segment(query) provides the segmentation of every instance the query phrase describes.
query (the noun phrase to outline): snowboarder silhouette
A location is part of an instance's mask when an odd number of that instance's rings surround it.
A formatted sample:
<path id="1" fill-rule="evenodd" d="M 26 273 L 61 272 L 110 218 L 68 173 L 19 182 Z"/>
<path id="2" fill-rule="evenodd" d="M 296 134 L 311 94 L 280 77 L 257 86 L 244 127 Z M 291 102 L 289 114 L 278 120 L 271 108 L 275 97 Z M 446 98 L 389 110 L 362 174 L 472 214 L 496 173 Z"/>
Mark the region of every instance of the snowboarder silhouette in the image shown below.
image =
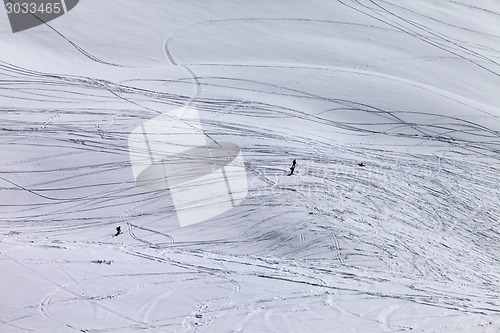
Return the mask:
<path id="1" fill-rule="evenodd" d="M 358 163 L 358 166 L 362 167 L 366 166 L 362 163 Z"/>
<path id="2" fill-rule="evenodd" d="M 122 234 L 121 227 L 122 226 L 117 226 L 119 227 L 116 227 L 117 234 L 116 232 L 115 237 L 119 235 L 120 234 Z"/>
<path id="3" fill-rule="evenodd" d="M 290 173 L 287 175 L 289 176 L 293 175 L 296 165 L 296 160 L 294 159 L 292 163 L 292 167 L 290 169 Z"/>

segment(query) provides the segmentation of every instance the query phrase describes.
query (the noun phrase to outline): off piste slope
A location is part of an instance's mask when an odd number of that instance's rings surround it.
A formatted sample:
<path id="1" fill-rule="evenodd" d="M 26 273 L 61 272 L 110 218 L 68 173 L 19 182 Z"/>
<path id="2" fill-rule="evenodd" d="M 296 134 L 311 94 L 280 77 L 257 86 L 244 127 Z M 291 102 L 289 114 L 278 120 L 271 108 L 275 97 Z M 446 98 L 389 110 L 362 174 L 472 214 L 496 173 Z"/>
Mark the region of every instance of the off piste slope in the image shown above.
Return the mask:
<path id="1" fill-rule="evenodd" d="M 0 332 L 126 332 L 130 331 L 173 332 L 500 332 L 500 209 L 499 167 L 500 5 L 497 1 L 272 1 L 191 2 L 87 1 L 57 20 L 23 33 L 11 34 L 8 24 L 0 24 L 0 268 Z M 187 105 L 198 110 L 206 134 L 215 140 L 234 143 L 242 148 L 250 193 L 240 206 L 204 223 L 180 228 L 169 190 L 149 190 L 135 185 L 129 156 L 128 137 L 135 128 L 158 116 Z M 292 159 L 299 161 L 294 177 L 286 177 Z M 112 237 L 119 224 L 125 234 Z"/>

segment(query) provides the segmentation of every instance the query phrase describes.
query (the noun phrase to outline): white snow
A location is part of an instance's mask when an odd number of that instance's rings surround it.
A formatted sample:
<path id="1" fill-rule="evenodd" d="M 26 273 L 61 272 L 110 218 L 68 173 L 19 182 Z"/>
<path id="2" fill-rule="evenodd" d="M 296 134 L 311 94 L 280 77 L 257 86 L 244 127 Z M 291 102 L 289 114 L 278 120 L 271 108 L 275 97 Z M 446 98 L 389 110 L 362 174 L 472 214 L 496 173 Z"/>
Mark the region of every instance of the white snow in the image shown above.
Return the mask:
<path id="1" fill-rule="evenodd" d="M 43 26 L 12 34 L 3 6 L 0 13 L 0 105 L 0 332 L 7 332 L 362 332 L 500 332 L 500 1 L 473 0 L 203 1 L 109 1 L 85 0 L 67 14 Z M 239 206 L 206 222 L 181 228 L 170 192 L 136 187 L 131 167 L 127 141 L 133 130 L 153 118 L 187 105 L 197 109 L 206 134 L 217 141 L 234 143 L 242 148 L 250 193 Z M 297 159 L 296 176 L 285 176 L 293 159 Z M 125 234 L 112 238 L 119 224 Z"/>

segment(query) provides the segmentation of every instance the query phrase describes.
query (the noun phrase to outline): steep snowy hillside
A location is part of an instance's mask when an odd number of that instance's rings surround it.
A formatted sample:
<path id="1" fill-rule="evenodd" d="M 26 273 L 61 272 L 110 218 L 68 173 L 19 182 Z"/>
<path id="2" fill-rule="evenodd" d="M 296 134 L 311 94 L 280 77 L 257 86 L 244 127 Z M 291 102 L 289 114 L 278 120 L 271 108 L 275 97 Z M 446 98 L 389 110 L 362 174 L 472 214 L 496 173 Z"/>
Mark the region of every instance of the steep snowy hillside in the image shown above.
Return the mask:
<path id="1" fill-rule="evenodd" d="M 0 177 L 0 332 L 364 332 L 500 332 L 500 1 L 473 0 L 201 1 L 85 1 L 59 18 L 29 30 L 12 33 L 4 6 L 0 10 Z M 210 169 L 209 174 L 224 176 L 228 194 L 190 190 L 203 198 L 195 206 L 181 209 L 173 178 L 163 186 L 140 186 L 137 171 L 148 167 L 139 157 L 167 156 L 160 166 L 164 172 L 193 173 L 191 169 L 169 159 L 168 149 L 182 149 L 195 137 L 215 147 L 227 142 L 242 151 L 238 165 Z M 201 223 L 191 225 L 180 216 L 203 216 L 230 202 L 235 207 Z M 184 116 L 190 112 L 197 116 L 178 124 L 187 142 L 170 137 L 178 129 L 169 122 L 174 114 Z M 232 178 L 224 173 L 232 167 L 244 170 L 236 192 Z M 286 176 L 294 158 L 298 163 L 293 176 Z M 124 233 L 113 237 L 118 225 Z"/>

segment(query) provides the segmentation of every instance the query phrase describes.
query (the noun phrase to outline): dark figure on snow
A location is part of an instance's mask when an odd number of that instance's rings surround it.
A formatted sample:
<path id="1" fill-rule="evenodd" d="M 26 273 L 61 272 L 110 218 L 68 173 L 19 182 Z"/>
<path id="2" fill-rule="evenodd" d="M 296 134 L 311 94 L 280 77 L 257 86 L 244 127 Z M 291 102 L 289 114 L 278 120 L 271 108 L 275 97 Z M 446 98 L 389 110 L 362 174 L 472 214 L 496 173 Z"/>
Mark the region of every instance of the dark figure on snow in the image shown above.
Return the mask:
<path id="1" fill-rule="evenodd" d="M 292 167 L 290 169 L 290 173 L 287 175 L 289 176 L 293 175 L 296 165 L 296 160 L 294 159 L 292 163 Z"/>
<path id="2" fill-rule="evenodd" d="M 119 236 L 117 235 L 122 234 L 121 227 L 122 226 L 118 226 L 117 228 L 116 226 L 116 231 L 117 231 L 115 235 L 115 236 Z"/>
<path id="3" fill-rule="evenodd" d="M 364 167 L 366 166 L 362 163 L 358 163 L 358 166 L 363 167 Z"/>

